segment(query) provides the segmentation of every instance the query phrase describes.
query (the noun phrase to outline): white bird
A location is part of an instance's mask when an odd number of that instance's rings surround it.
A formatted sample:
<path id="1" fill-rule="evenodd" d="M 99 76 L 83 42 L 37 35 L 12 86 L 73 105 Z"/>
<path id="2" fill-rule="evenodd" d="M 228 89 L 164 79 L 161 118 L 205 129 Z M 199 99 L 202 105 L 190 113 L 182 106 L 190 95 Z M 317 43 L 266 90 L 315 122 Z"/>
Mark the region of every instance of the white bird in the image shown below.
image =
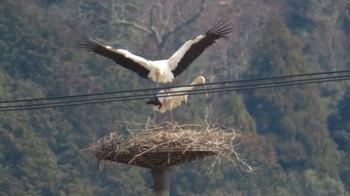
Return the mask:
<path id="1" fill-rule="evenodd" d="M 163 113 L 169 110 L 170 112 L 175 108 L 179 106 L 183 103 L 187 103 L 188 96 L 186 92 L 193 90 L 195 86 L 183 86 L 185 87 L 169 88 L 171 89 L 160 90 L 156 96 L 148 101 L 147 104 L 154 105 L 153 109 L 158 112 Z M 204 76 L 199 76 L 189 85 L 197 85 L 204 84 L 205 80 Z M 171 118 L 172 118 L 172 114 L 170 113 Z"/>
<path id="2" fill-rule="evenodd" d="M 104 45 L 91 39 L 87 38 L 85 42 L 80 43 L 81 47 L 98 54 L 111 59 L 121 66 L 135 72 L 141 77 L 150 79 L 157 83 L 171 83 L 175 77 L 183 72 L 205 49 L 214 43 L 216 39 L 223 37 L 231 31 L 231 24 L 226 20 L 224 20 L 219 22 L 204 34 L 197 36 L 183 44 L 169 59 L 152 61 L 136 55 L 124 49 L 116 49 L 110 46 Z"/>

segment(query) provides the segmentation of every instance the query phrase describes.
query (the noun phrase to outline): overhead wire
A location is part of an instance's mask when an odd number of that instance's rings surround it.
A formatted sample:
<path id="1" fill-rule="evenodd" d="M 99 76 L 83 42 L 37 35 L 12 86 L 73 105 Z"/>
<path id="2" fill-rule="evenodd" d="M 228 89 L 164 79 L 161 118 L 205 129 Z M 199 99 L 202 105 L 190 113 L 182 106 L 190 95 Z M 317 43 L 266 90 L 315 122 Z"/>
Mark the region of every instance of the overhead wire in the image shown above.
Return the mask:
<path id="1" fill-rule="evenodd" d="M 120 101 L 128 101 L 141 99 L 152 98 L 152 97 L 141 95 L 139 96 L 128 96 L 128 98 L 122 97 L 112 97 L 104 98 L 103 100 L 99 99 L 87 100 L 83 100 L 64 102 L 49 103 L 33 104 L 26 105 L 10 106 L 1 107 L 0 111 L 16 111 L 21 110 L 38 109 L 58 107 L 69 106 L 74 106 L 90 104 L 102 103 L 106 103 Z M 250 86 L 242 87 L 232 86 L 220 89 L 216 89 L 200 90 L 192 91 L 185 93 L 181 93 L 175 92 L 177 93 L 170 96 L 194 95 L 198 94 L 211 93 L 225 92 L 230 91 L 236 91 L 251 90 L 265 88 L 270 88 L 277 87 L 294 85 L 301 84 L 315 83 L 335 81 L 346 80 L 350 79 L 350 75 L 345 77 L 340 77 L 336 79 L 324 79 L 314 80 L 314 79 L 306 81 L 301 80 L 297 81 L 292 81 L 289 83 L 270 84 L 264 85 Z M 169 96 L 168 94 L 163 96 Z"/>
<path id="2" fill-rule="evenodd" d="M 101 101 L 113 99 L 114 100 L 125 100 L 140 99 L 151 98 L 147 96 L 154 96 L 154 93 L 150 94 L 142 94 L 132 95 L 117 97 L 111 97 L 95 99 L 77 100 L 69 101 L 53 102 L 49 103 L 33 104 L 36 106 L 46 106 L 50 104 L 58 104 L 60 105 L 69 103 L 69 105 L 78 105 L 73 103 L 75 103 L 91 101 Z M 259 85 L 257 84 L 249 84 L 247 85 L 239 86 L 222 87 L 218 87 L 211 89 L 207 89 L 207 91 L 214 92 L 220 92 L 220 89 L 225 90 L 229 89 L 234 90 L 241 90 L 240 88 L 240 87 L 244 87 L 242 90 L 247 89 L 253 89 L 257 87 L 251 88 L 247 88 L 250 86 Z M 202 91 L 200 90 L 194 90 L 190 92 L 184 91 L 178 91 L 176 92 L 177 96 L 184 95 L 184 93 L 189 94 L 193 94 L 197 91 Z M 295 81 L 279 81 L 281 82 L 276 82 L 264 83 L 264 85 L 279 84 L 278 86 L 279 86 L 284 83 L 293 82 L 297 82 Z M 0 107 L 0 108 L 4 109 L 12 107 L 29 107 L 34 105 L 28 105 L 10 106 L 6 106 Z M 308 80 L 314 80 L 327 79 L 325 78 L 311 78 L 313 79 L 308 79 L 298 80 L 300 84 L 300 82 Z M 343 76 L 333 76 L 332 77 L 328 77 L 326 78 L 330 79 L 338 77 L 345 77 Z M 169 95 L 163 94 L 165 95 L 158 94 L 158 97 L 167 96 Z M 236 88 L 237 89 L 232 89 L 232 88 Z M 198 92 L 201 93 L 203 92 Z"/>
<path id="3" fill-rule="evenodd" d="M 0 100 L 0 104 L 13 103 L 28 102 L 37 101 L 41 101 L 58 100 L 63 99 L 82 98 L 86 97 L 103 96 L 116 94 L 127 93 L 143 92 L 148 91 L 157 91 L 162 90 L 165 88 L 163 87 L 159 87 L 157 88 L 148 88 L 140 89 L 124 90 L 118 91 L 104 92 L 98 93 L 84 94 L 74 95 L 62 96 L 50 97 L 34 98 L 28 99 L 6 100 Z M 274 80 L 291 78 L 300 77 L 310 76 L 335 74 L 350 73 L 350 70 L 341 70 L 337 71 L 331 71 L 319 72 L 307 73 L 290 75 L 282 76 L 267 77 L 248 79 L 236 80 L 226 81 L 214 82 L 202 84 L 204 86 L 216 85 L 229 84 L 241 83 L 252 82 L 258 82 L 266 80 Z M 170 88 L 187 87 L 196 86 L 198 85 L 180 85 L 176 86 L 168 87 Z"/>
<path id="4" fill-rule="evenodd" d="M 171 96 L 193 95 L 207 93 L 216 93 L 232 91 L 255 90 L 253 89 L 269 88 L 303 84 L 326 82 L 346 80 L 350 79 L 350 74 L 346 75 L 327 76 L 321 77 L 297 79 L 291 80 L 273 81 L 289 78 L 323 75 L 328 74 L 328 75 L 333 74 L 346 73 L 350 72 L 350 70 L 345 70 L 341 71 L 324 72 L 300 74 L 296 75 L 283 76 L 264 78 L 260 78 L 244 80 L 229 81 L 210 83 L 206 83 L 204 86 L 224 84 L 234 84 L 232 85 L 200 89 L 196 89 L 189 91 L 180 91 L 172 92 Z M 57 100 L 57 98 L 46 99 L 42 98 L 34 99 L 29 99 L 26 104 L 23 98 L 21 101 L 17 100 L 2 102 L 0 104 L 9 103 L 16 103 L 16 105 L 10 105 L 0 106 L 0 112 L 25 110 L 49 108 L 68 106 L 74 106 L 90 104 L 105 103 L 120 101 L 127 101 L 143 99 L 153 98 L 156 93 L 146 93 L 144 94 L 137 94 L 118 96 L 93 98 L 73 100 L 68 100 L 40 103 L 32 103 L 32 102 L 52 100 Z M 62 96 L 62 99 L 89 97 L 90 93 L 86 95 L 72 96 Z M 131 90 L 123 91 L 118 91 L 120 94 L 130 92 L 141 92 L 141 88 L 135 91 Z M 157 97 L 164 97 L 169 96 L 169 93 L 157 93 Z M 107 93 L 95 93 L 94 96 L 99 95 L 107 96 Z M 24 102 L 25 104 L 17 104 L 20 102 Z M 202 85 L 194 85 L 198 87 Z M 156 88 L 157 90 L 164 88 Z M 193 86 L 191 85 L 183 85 L 186 86 Z"/>

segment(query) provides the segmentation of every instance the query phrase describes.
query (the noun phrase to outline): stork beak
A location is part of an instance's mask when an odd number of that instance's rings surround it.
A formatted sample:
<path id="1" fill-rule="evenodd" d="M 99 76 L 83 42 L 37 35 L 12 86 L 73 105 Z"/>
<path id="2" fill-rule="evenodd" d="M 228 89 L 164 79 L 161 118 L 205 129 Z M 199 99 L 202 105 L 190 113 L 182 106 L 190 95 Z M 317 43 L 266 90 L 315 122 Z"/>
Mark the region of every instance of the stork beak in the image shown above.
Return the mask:
<path id="1" fill-rule="evenodd" d="M 208 98 L 208 94 L 207 90 L 203 84 L 202 87 L 204 89 L 205 93 L 204 93 L 207 98 Z"/>

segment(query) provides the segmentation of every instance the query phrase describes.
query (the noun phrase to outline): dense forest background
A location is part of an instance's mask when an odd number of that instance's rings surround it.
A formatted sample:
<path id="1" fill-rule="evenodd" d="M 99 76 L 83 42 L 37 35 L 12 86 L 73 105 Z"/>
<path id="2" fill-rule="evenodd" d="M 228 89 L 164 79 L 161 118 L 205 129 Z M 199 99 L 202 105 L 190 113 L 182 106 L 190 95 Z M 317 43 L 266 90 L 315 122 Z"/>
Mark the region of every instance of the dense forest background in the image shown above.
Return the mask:
<path id="1" fill-rule="evenodd" d="M 254 0 L 224 0 L 220 1 L 198 0 L 151 0 L 147 1 L 129 0 L 35 0 L 31 1 L 15 0 L 3 0 L 0 5 L 0 101 L 29 98 L 50 97 L 94 93 L 153 87 L 154 83 L 141 78 L 111 61 L 80 49 L 77 44 L 84 35 L 117 47 L 123 47 L 150 59 L 165 59 L 190 38 L 204 32 L 222 18 L 229 18 L 233 25 L 233 33 L 209 48 L 182 74 L 175 80 L 175 85 L 186 84 L 199 74 L 204 74 L 210 82 L 296 74 L 308 72 L 343 70 L 350 68 L 350 2 L 346 0 Z M 190 97 L 189 103 L 174 111 L 174 118 L 181 123 L 202 123 L 206 113 L 209 122 L 219 122 L 226 127 L 238 127 L 242 135 L 241 144 L 237 149 L 248 163 L 258 169 L 252 173 L 246 173 L 228 162 L 223 162 L 214 168 L 211 175 L 207 176 L 199 163 L 174 167 L 171 176 L 171 195 L 348 195 L 350 191 L 350 93 L 348 82 L 327 83 L 250 91 L 212 94 L 207 98 L 201 95 Z M 97 139 L 115 131 L 127 133 L 129 126 L 122 121 L 137 122 L 144 125 L 153 113 L 151 107 L 144 104 L 145 100 L 10 112 L 0 112 L 0 195 L 151 195 L 151 180 L 149 172 L 144 169 L 107 163 L 101 169 L 98 161 L 86 149 Z"/>

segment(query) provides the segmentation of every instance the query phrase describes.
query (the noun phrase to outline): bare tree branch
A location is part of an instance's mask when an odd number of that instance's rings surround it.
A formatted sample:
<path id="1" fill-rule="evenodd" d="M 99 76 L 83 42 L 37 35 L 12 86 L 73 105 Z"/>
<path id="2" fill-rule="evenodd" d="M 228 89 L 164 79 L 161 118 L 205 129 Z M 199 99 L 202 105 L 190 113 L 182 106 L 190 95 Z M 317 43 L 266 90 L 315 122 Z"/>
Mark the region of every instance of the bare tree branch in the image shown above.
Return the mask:
<path id="1" fill-rule="evenodd" d="M 201 0 L 201 2 L 200 7 L 192 17 L 187 20 L 183 22 L 178 25 L 174 26 L 173 28 L 163 35 L 163 37 L 162 41 L 158 43 L 160 47 L 163 47 L 165 42 L 171 34 L 172 34 L 181 28 L 190 24 L 196 20 L 205 7 L 205 0 Z"/>

